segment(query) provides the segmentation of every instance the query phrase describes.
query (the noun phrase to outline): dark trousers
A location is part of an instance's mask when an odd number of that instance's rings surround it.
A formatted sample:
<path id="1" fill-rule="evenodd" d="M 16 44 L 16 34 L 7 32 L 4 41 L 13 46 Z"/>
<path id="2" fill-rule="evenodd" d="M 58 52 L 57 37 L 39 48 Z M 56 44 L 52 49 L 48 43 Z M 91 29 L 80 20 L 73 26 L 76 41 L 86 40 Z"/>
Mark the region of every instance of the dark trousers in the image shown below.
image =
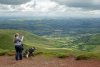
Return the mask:
<path id="1" fill-rule="evenodd" d="M 17 45 L 19 46 L 15 46 L 16 54 L 15 59 L 18 60 L 22 60 L 22 51 L 21 46 Z"/>

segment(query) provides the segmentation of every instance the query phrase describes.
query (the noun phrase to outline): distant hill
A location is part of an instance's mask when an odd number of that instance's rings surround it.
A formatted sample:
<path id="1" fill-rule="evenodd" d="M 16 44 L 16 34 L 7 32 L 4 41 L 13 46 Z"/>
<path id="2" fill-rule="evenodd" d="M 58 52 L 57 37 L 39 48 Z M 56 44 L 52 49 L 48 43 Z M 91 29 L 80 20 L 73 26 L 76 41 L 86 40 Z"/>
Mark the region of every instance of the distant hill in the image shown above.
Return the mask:
<path id="1" fill-rule="evenodd" d="M 71 34 L 69 35 L 73 34 L 75 35 L 78 34 L 83 34 L 88 33 L 92 34 L 96 33 L 100 33 L 100 28 L 99 30 L 100 26 L 100 18 L 62 18 L 64 19 L 60 18 L 55 18 L 57 19 L 53 18 L 52 19 L 50 18 L 22 18 L 18 17 L 20 18 L 0 18 L 0 29 L 15 29 L 20 30 L 18 29 L 22 30 L 26 30 L 30 31 L 35 34 L 38 35 L 52 35 L 56 33 L 60 34 L 58 35 Z M 61 31 L 56 31 L 59 30 Z"/>

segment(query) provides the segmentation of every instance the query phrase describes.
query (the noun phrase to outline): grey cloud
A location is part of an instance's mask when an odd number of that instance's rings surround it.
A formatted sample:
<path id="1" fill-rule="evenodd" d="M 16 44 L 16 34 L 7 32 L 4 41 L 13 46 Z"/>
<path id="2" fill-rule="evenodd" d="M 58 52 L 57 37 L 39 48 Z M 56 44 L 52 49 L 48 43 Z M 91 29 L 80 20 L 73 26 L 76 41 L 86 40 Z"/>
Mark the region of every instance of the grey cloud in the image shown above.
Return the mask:
<path id="1" fill-rule="evenodd" d="M 91 10 L 89 9 L 96 10 L 100 9 L 99 5 L 100 7 L 100 3 L 96 2 L 95 4 L 94 2 L 95 0 L 53 0 L 51 1 L 55 1 L 59 3 L 60 4 L 65 5 L 69 7 L 82 8 L 84 9 L 88 9 Z M 99 0 L 97 0 L 95 1 L 99 1 L 100 2 Z"/>
<path id="2" fill-rule="evenodd" d="M 17 5 L 26 3 L 32 0 L 0 0 L 0 4 L 4 4 L 11 5 Z"/>

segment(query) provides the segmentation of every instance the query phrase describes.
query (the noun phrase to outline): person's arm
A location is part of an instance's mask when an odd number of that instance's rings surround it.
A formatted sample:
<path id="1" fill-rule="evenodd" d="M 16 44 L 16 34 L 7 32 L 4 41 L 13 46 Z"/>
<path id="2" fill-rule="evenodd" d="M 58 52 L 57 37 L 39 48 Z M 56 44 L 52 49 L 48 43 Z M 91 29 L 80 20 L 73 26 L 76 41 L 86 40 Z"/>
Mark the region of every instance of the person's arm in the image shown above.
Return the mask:
<path id="1" fill-rule="evenodd" d="M 21 38 L 21 41 L 23 41 L 24 37 L 23 35 Z"/>

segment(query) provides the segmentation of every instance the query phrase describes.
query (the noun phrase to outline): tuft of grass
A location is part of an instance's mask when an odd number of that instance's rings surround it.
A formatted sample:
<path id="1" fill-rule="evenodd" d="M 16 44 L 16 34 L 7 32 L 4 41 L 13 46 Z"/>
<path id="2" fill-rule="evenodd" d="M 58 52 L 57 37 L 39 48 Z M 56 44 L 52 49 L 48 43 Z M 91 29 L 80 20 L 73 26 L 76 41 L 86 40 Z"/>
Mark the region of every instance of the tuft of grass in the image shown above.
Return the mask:
<path id="1" fill-rule="evenodd" d="M 9 56 L 14 56 L 15 55 L 15 51 L 10 51 L 5 54 Z"/>
<path id="2" fill-rule="evenodd" d="M 34 56 L 43 54 L 43 52 L 36 52 L 32 54 L 34 55 Z"/>
<path id="3" fill-rule="evenodd" d="M 91 58 L 85 55 L 80 55 L 78 56 L 74 59 L 79 60 L 87 60 Z"/>
<path id="4" fill-rule="evenodd" d="M 0 56 L 2 56 L 6 55 L 6 52 L 0 52 Z"/>
<path id="5" fill-rule="evenodd" d="M 2 51 L 1 53 L 0 51 L 0 56 L 3 56 L 7 54 L 7 51 Z"/>
<path id="6" fill-rule="evenodd" d="M 77 56 L 76 55 L 76 60 L 82 60 L 95 59 L 100 59 L 100 51 L 96 51 L 92 52 L 86 52 L 81 54 Z"/>
<path id="7" fill-rule="evenodd" d="M 58 58 L 63 58 L 61 59 L 66 58 L 69 56 L 67 55 L 62 53 L 62 54 L 57 55 Z"/>
<path id="8" fill-rule="evenodd" d="M 6 50 L 0 49 L 0 56 L 3 56 L 7 54 L 8 50 Z"/>
<path id="9" fill-rule="evenodd" d="M 12 50 L 6 50 L 0 49 L 0 56 L 2 56 L 6 55 L 11 56 L 15 55 L 15 51 L 14 50 L 10 51 Z"/>

